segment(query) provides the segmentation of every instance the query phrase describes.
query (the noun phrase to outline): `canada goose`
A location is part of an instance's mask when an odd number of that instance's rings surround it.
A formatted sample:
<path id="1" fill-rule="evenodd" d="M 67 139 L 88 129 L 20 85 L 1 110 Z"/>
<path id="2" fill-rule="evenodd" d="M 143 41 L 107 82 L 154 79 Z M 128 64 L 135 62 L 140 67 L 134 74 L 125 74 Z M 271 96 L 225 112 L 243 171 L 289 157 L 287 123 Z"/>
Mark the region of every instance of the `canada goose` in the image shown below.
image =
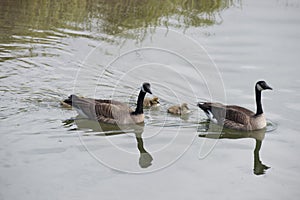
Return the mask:
<path id="1" fill-rule="evenodd" d="M 265 81 L 258 81 L 255 85 L 255 91 L 257 111 L 255 113 L 245 108 L 239 106 L 233 105 L 224 105 L 220 103 L 202 102 L 198 103 L 198 105 L 205 113 L 211 121 L 217 124 L 222 125 L 227 128 L 239 130 L 244 130 L 248 131 L 261 129 L 266 127 L 266 120 L 263 111 L 261 101 L 261 92 L 268 89 L 273 90 Z"/>
<path id="2" fill-rule="evenodd" d="M 158 97 L 153 97 L 155 98 L 145 98 L 143 102 L 143 107 L 145 108 L 156 107 L 160 105 L 160 103 Z"/>
<path id="3" fill-rule="evenodd" d="M 97 120 L 101 122 L 113 124 L 130 124 L 141 123 L 144 121 L 143 106 L 143 102 L 146 92 L 152 94 L 149 83 L 143 83 L 143 84 L 139 93 L 137 101 L 137 106 L 135 112 L 127 106 L 127 104 L 117 101 L 113 100 L 95 99 L 79 97 L 75 95 L 71 95 L 68 99 L 64 100 L 64 103 L 71 105 L 76 109 L 79 114 L 83 116 L 93 120 Z"/>
<path id="4" fill-rule="evenodd" d="M 190 111 L 187 105 L 187 103 L 183 103 L 180 105 L 175 105 L 168 108 L 168 113 L 174 114 L 177 115 L 183 115 L 189 113 Z"/>

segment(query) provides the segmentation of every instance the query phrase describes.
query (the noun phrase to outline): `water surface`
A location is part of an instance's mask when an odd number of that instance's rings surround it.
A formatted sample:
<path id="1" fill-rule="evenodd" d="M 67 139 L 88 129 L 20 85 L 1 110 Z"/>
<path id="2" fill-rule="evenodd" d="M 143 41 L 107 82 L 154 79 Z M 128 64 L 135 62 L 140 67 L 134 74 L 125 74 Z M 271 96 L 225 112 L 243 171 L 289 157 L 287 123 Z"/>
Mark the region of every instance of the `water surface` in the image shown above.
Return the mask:
<path id="1" fill-rule="evenodd" d="M 300 42 L 300 1 L 215 1 L 211 3 L 204 1 L 123 1 L 19 1 L 15 0 L 0 2 L 0 91 L 1 95 L 0 130 L 0 199 L 95 199 L 100 197 L 104 199 L 138 199 L 142 196 L 146 199 L 215 199 L 219 198 L 236 199 L 293 199 L 300 195 L 298 188 L 300 177 L 298 128 L 300 83 L 298 66 Z M 161 105 L 158 109 L 145 109 L 145 123 L 138 126 L 115 127 L 77 118 L 75 111 L 61 107 L 59 102 L 73 92 L 79 95 L 98 98 L 113 98 L 126 102 L 134 108 L 140 85 L 145 81 L 151 82 L 153 93 L 161 99 Z M 268 122 L 267 130 L 247 133 L 234 132 L 213 127 L 206 121 L 206 117 L 196 106 L 196 101 L 211 100 L 232 104 L 238 104 L 254 110 L 254 82 L 265 79 L 275 90 L 263 92 L 263 106 Z M 189 116 L 178 117 L 166 113 L 167 106 L 187 102 L 192 112 Z"/>

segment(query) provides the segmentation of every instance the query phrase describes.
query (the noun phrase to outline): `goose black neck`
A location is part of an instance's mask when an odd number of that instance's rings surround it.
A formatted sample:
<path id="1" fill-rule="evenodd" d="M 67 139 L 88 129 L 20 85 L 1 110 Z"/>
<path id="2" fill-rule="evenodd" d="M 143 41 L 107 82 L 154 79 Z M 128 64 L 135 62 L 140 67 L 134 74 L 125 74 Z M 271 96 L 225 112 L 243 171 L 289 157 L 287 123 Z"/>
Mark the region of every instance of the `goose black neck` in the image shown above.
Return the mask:
<path id="1" fill-rule="evenodd" d="M 255 87 L 256 101 L 257 110 L 255 115 L 257 115 L 255 116 L 259 115 L 263 113 L 263 110 L 261 100 L 261 91 L 259 90 Z"/>
<path id="2" fill-rule="evenodd" d="M 138 96 L 137 105 L 136 109 L 132 114 L 136 115 L 141 114 L 143 114 L 143 104 L 144 98 L 146 94 L 147 93 L 141 90 Z"/>

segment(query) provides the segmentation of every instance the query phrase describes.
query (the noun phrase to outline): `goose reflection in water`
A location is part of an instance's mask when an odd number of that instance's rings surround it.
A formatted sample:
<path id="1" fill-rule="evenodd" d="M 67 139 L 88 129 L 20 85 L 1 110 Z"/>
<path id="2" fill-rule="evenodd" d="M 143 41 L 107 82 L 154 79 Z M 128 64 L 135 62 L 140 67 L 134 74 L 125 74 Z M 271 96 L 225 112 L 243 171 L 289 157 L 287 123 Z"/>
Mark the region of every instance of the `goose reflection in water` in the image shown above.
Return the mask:
<path id="1" fill-rule="evenodd" d="M 236 139 L 247 138 L 251 138 L 255 139 L 256 142 L 254 152 L 254 166 L 253 171 L 255 175 L 262 175 L 266 173 L 266 172 L 270 167 L 262 163 L 261 159 L 260 158 L 260 152 L 262 144 L 262 142 L 264 139 L 266 131 L 266 128 L 260 130 L 252 131 L 240 131 L 229 129 L 224 128 L 221 133 L 221 134 L 216 131 L 221 130 L 219 126 L 213 124 L 205 123 L 205 126 L 206 132 L 203 132 L 203 130 L 200 131 L 204 133 L 199 134 L 199 137 L 201 137 L 213 139 Z"/>
<path id="2" fill-rule="evenodd" d="M 117 125 L 104 123 L 100 123 L 96 121 L 93 120 L 83 119 L 78 116 L 74 119 L 70 119 L 64 121 L 65 126 L 71 126 L 75 123 L 77 126 L 77 128 L 71 130 L 90 130 L 87 132 L 94 132 L 96 133 L 92 135 L 106 137 L 119 135 L 123 134 L 134 133 L 136 141 L 137 141 L 137 148 L 139 152 L 139 166 L 142 168 L 147 168 L 152 165 L 153 158 L 149 152 L 144 148 L 144 142 L 142 136 L 144 129 L 144 123 L 135 124 L 131 125 Z M 85 134 L 88 135 L 90 134 Z"/>

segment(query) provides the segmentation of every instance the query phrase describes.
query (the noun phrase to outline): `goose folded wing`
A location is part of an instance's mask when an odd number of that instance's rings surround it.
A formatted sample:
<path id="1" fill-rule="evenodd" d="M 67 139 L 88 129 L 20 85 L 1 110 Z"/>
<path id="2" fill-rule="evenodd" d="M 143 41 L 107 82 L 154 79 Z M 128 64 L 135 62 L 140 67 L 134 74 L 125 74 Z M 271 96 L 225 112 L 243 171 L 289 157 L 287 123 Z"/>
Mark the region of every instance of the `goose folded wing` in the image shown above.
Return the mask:
<path id="1" fill-rule="evenodd" d="M 116 105 L 121 107 L 128 108 L 128 105 L 122 102 L 113 100 L 101 99 L 95 99 L 95 102 L 98 103 L 102 103 Z"/>
<path id="2" fill-rule="evenodd" d="M 245 108 L 237 106 L 226 106 L 226 119 L 227 119 L 236 123 L 243 124 L 249 124 L 250 120 L 250 117 L 254 115 L 255 114 L 251 111 Z"/>
<path id="3" fill-rule="evenodd" d="M 95 106 L 95 112 L 98 119 L 105 119 L 103 118 L 110 119 L 121 120 L 131 112 L 131 110 L 129 107 L 125 106 L 120 106 L 115 104 L 103 103 L 99 103 L 97 102 Z"/>

